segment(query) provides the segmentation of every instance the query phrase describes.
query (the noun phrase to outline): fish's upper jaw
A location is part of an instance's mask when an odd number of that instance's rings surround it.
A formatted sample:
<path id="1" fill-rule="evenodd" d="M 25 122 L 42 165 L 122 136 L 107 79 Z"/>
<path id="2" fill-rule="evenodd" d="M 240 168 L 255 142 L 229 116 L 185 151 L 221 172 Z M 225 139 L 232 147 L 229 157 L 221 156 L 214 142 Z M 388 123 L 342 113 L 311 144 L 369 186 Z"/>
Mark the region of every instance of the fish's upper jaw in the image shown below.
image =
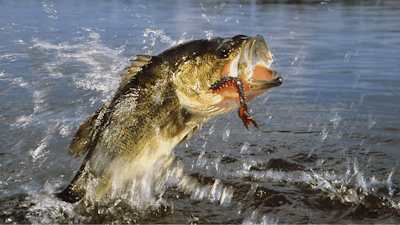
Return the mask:
<path id="1" fill-rule="evenodd" d="M 278 72 L 270 69 L 273 59 L 272 55 L 264 39 L 260 34 L 254 37 L 249 37 L 245 40 L 243 42 L 236 55 L 232 55 L 230 60 L 224 67 L 222 77 L 228 77 L 239 78 L 242 82 L 245 95 L 246 101 L 250 101 L 274 87 L 280 86 L 283 82 L 283 80 Z"/>
<path id="2" fill-rule="evenodd" d="M 239 69 L 242 70 L 241 78 L 244 80 L 250 79 L 253 75 L 254 69 L 255 71 L 256 66 L 262 66 L 268 69 L 273 61 L 272 55 L 269 50 L 266 43 L 265 43 L 264 39 L 260 34 L 255 37 L 250 37 L 243 43 L 242 50 L 239 62 Z"/>
<path id="3" fill-rule="evenodd" d="M 268 68 L 269 68 L 272 62 L 273 62 L 273 58 L 271 53 L 264 39 L 261 35 L 257 35 L 257 36 L 253 38 L 250 38 L 246 41 L 250 41 L 252 46 L 251 45 L 250 57 L 250 61 L 253 65 L 262 64 Z"/>
<path id="4" fill-rule="evenodd" d="M 235 57 L 231 59 L 224 69 L 223 76 L 238 77 L 245 82 L 251 79 L 254 80 L 267 81 L 278 80 L 282 81 L 282 79 L 277 79 L 279 75 L 275 71 L 268 69 L 273 61 L 272 55 L 264 39 L 261 35 L 256 35 L 258 36 L 248 38 L 243 42 L 239 53 Z"/>

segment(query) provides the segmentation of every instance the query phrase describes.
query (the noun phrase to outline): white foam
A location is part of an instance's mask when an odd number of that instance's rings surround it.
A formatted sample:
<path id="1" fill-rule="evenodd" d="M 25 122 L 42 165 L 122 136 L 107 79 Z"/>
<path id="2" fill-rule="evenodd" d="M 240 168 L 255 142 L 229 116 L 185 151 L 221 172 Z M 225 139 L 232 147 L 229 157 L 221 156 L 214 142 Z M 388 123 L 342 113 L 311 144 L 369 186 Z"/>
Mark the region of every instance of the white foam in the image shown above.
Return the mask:
<path id="1" fill-rule="evenodd" d="M 338 174 L 333 171 L 324 171 L 318 172 L 311 170 L 310 172 L 304 171 L 297 171 L 287 172 L 270 170 L 264 171 L 254 171 L 250 170 L 251 166 L 257 164 L 256 160 L 251 161 L 246 161 L 243 168 L 241 168 L 227 175 L 231 177 L 240 177 L 238 178 L 250 177 L 255 180 L 273 182 L 282 182 L 282 181 L 296 185 L 300 183 L 307 184 L 313 189 L 325 192 L 329 198 L 339 200 L 343 203 L 362 204 L 363 200 L 370 194 L 374 194 L 380 188 L 386 188 L 390 194 L 385 198 L 391 205 L 391 207 L 398 209 L 400 204 L 391 199 L 393 192 L 391 180 L 393 170 L 388 176 L 387 180 L 379 180 L 374 177 L 368 179 L 359 169 L 357 161 L 355 158 L 352 169 L 349 164 L 349 167 L 345 174 Z"/>
<path id="2" fill-rule="evenodd" d="M 184 34 L 185 36 L 186 32 L 185 34 L 184 32 L 179 41 L 173 40 L 163 29 L 159 29 L 152 27 L 154 28 L 146 28 L 143 34 L 143 37 L 147 38 L 142 42 L 145 43 L 148 41 L 147 39 L 151 39 L 150 40 L 149 44 L 142 48 L 145 49 L 149 49 L 147 53 L 145 54 L 152 55 L 156 54 L 154 50 L 155 44 L 156 46 L 157 41 L 160 41 L 161 43 L 165 43 L 169 45 L 168 47 L 171 47 L 181 43 L 185 42 Z"/>
<path id="3" fill-rule="evenodd" d="M 278 224 L 279 218 L 270 218 L 266 215 L 263 215 L 262 218 L 259 219 L 259 212 L 258 210 L 254 210 L 252 214 L 244 219 L 242 223 L 244 225 L 254 225 L 259 224 L 263 225 L 272 224 Z"/>
<path id="4" fill-rule="evenodd" d="M 103 45 L 100 40 L 100 34 L 92 31 L 89 36 L 92 40 L 84 43 L 74 44 L 70 44 L 67 42 L 55 45 L 50 42 L 36 39 L 33 40 L 34 45 L 33 47 L 46 52 L 51 51 L 54 56 L 54 61 L 43 64 L 43 71 L 47 71 L 50 76 L 63 76 L 58 72 L 60 68 L 75 64 L 82 61 L 85 65 L 81 67 L 86 71 L 84 76 L 77 74 L 72 74 L 73 80 L 76 86 L 80 88 L 103 92 L 104 94 L 109 96 L 118 86 L 120 81 L 119 74 L 123 72 L 128 62 L 128 59 L 120 56 L 124 49 L 124 47 L 113 49 Z"/>

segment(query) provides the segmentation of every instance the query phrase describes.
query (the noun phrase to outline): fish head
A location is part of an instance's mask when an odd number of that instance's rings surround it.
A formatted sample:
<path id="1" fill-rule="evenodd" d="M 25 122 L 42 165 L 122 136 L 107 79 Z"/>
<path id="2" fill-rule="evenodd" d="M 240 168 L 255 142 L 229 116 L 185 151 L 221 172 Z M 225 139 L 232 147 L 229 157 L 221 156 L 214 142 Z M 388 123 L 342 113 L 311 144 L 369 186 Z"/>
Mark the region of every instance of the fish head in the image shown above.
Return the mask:
<path id="1" fill-rule="evenodd" d="M 251 101 L 272 88 L 282 84 L 282 79 L 277 72 L 270 69 L 270 66 L 273 61 L 272 55 L 265 42 L 264 38 L 260 35 L 253 37 L 249 37 L 242 35 L 226 38 L 215 38 L 204 42 L 197 47 L 202 48 L 192 53 L 198 56 L 194 58 L 187 57 L 185 62 L 179 64 L 174 80 L 177 94 L 181 105 L 186 108 L 189 112 L 199 115 L 208 116 L 215 116 L 229 112 L 241 105 L 246 101 Z M 196 48 L 197 43 L 193 43 L 192 50 Z"/>

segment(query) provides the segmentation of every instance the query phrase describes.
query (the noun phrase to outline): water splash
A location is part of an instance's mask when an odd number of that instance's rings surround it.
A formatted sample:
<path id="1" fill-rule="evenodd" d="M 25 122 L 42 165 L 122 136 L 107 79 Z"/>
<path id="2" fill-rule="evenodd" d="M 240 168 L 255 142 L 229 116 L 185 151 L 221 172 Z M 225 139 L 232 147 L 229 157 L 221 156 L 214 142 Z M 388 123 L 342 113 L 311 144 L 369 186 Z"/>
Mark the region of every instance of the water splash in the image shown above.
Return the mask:
<path id="1" fill-rule="evenodd" d="M 233 187 L 229 186 L 228 187 L 224 187 L 222 193 L 220 201 L 220 205 L 222 205 L 224 207 L 228 207 L 230 204 L 232 200 L 233 194 Z"/>
<path id="2" fill-rule="evenodd" d="M 43 1 L 42 4 L 45 12 L 49 14 L 49 16 L 47 17 L 54 19 L 58 19 L 57 14 L 57 10 L 54 9 L 54 3 L 50 2 L 52 1 Z"/>
<path id="3" fill-rule="evenodd" d="M 242 146 L 240 150 L 241 155 L 242 154 L 244 154 L 248 153 L 248 147 L 250 146 L 250 142 L 246 141 Z"/>
<path id="4" fill-rule="evenodd" d="M 361 94 L 360 92 L 360 96 L 359 103 L 357 104 L 362 105 L 365 95 L 365 94 L 363 91 Z"/>
<path id="5" fill-rule="evenodd" d="M 270 218 L 266 215 L 263 215 L 261 219 L 257 219 L 259 218 L 259 212 L 258 210 L 254 210 L 252 214 L 243 220 L 242 224 L 245 225 L 254 225 L 259 224 L 263 225 L 272 224 L 278 224 L 279 218 Z"/>
<path id="6" fill-rule="evenodd" d="M 57 45 L 47 41 L 43 41 L 36 39 L 32 40 L 34 44 L 31 48 L 38 50 L 44 54 L 50 52 L 52 53 L 53 59 L 42 65 L 37 65 L 39 66 L 38 70 L 52 76 L 64 76 L 67 74 L 60 74 L 56 71 L 64 70 L 67 71 L 71 64 L 83 63 L 82 68 L 85 68 L 83 77 L 78 71 L 72 75 L 75 85 L 80 88 L 99 91 L 104 93 L 103 102 L 118 86 L 120 81 L 118 74 L 125 70 L 127 58 L 124 63 L 122 60 L 121 54 L 124 50 L 123 46 L 122 48 L 112 49 L 103 45 L 98 39 L 97 34 L 95 39 L 84 44 L 80 44 L 72 45 L 68 43 L 61 43 Z M 93 33 L 89 36 L 93 37 Z"/>
<path id="7" fill-rule="evenodd" d="M 337 128 L 342 118 L 341 117 L 338 111 L 334 112 L 332 112 L 331 115 L 332 115 L 330 119 L 330 120 L 332 123 L 334 128 Z"/>
<path id="8" fill-rule="evenodd" d="M 374 120 L 372 115 L 374 114 L 371 112 L 369 112 L 368 119 L 368 129 L 369 131 L 372 127 L 373 126 L 376 124 L 376 121 Z"/>
<path id="9" fill-rule="evenodd" d="M 225 126 L 223 131 L 223 135 L 222 139 L 226 142 L 228 141 L 230 134 L 229 121 L 226 126 Z"/>
<path id="10" fill-rule="evenodd" d="M 357 159 L 354 159 L 353 165 L 350 164 L 350 160 L 346 161 L 348 162 L 347 170 L 345 174 L 340 174 L 333 171 L 325 171 L 317 172 L 311 169 L 311 172 L 303 171 L 293 171 L 287 172 L 270 170 L 262 171 L 257 171 L 251 170 L 252 165 L 256 165 L 260 162 L 255 161 L 245 168 L 239 169 L 228 175 L 234 177 L 247 177 L 259 182 L 263 181 L 270 182 L 286 182 L 294 185 L 307 184 L 311 189 L 316 190 L 323 191 L 329 199 L 338 201 L 345 205 L 362 205 L 379 204 L 373 207 L 378 207 L 378 205 L 385 205 L 399 210 L 400 203 L 397 203 L 393 198 L 392 178 L 394 167 L 386 179 L 377 180 L 374 175 L 369 180 L 359 168 Z M 381 197 L 379 202 L 369 202 L 367 196 L 377 196 Z"/>
<path id="11" fill-rule="evenodd" d="M 346 53 L 344 58 L 344 62 L 347 63 L 350 61 L 350 58 L 352 54 L 353 50 L 349 50 L 351 51 L 347 51 L 347 53 Z"/>
<path id="12" fill-rule="evenodd" d="M 213 204 L 217 204 L 223 207 L 229 207 L 232 201 L 234 190 L 232 186 L 224 184 L 221 180 L 217 179 L 212 183 L 204 184 L 199 182 L 198 178 L 193 177 L 185 173 L 182 163 L 177 160 L 168 169 L 162 171 L 158 169 L 152 170 L 141 177 L 133 177 L 129 188 L 125 185 L 116 185 L 113 190 L 107 198 L 97 199 L 85 198 L 81 201 L 73 204 L 67 203 L 56 198 L 53 194 L 57 192 L 62 185 L 61 178 L 55 179 L 47 183 L 39 190 L 26 190 L 29 194 L 28 200 L 33 206 L 28 208 L 25 216 L 31 223 L 89 223 L 108 222 L 131 223 L 145 220 L 154 217 L 154 214 L 162 210 L 166 210 L 170 203 L 163 198 L 164 192 L 168 189 L 177 189 L 186 195 L 190 196 L 191 201 L 199 202 L 204 201 Z M 110 217 L 110 215 L 121 214 L 119 217 Z M 103 218 L 100 222 L 97 218 Z"/>
<path id="13" fill-rule="evenodd" d="M 205 14 L 207 13 L 202 13 L 201 16 L 209 22 L 211 22 L 207 15 Z"/>
<path id="14" fill-rule="evenodd" d="M 158 47 L 157 48 L 156 44 L 158 40 L 161 44 L 167 44 L 167 48 L 180 44 L 186 41 L 185 37 L 186 33 L 186 32 L 183 33 L 181 37 L 178 41 L 172 39 L 164 30 L 165 29 L 158 29 L 154 27 L 151 28 L 146 28 L 144 32 L 143 33 L 143 37 L 147 38 L 143 40 L 143 43 L 147 43 L 149 40 L 149 44 L 145 45 L 142 49 L 148 49 L 147 53 L 145 54 L 150 55 L 154 55 L 157 53 L 153 50 L 156 49 L 162 49 Z"/>
<path id="15" fill-rule="evenodd" d="M 211 40 L 213 36 L 213 30 L 205 30 L 207 40 Z"/>
<path id="16" fill-rule="evenodd" d="M 320 141 L 323 142 L 325 141 L 328 136 L 329 131 L 330 130 L 324 127 L 322 131 L 320 133 L 321 138 Z"/>
<path id="17" fill-rule="evenodd" d="M 291 65 L 293 65 L 297 64 L 295 68 L 294 76 L 295 75 L 297 75 L 300 69 L 301 69 L 306 57 L 306 52 L 303 51 L 304 47 L 303 45 L 298 52 L 294 59 L 291 63 Z M 297 32 L 293 31 L 294 30 L 290 31 L 291 36 L 293 40 L 294 38 L 292 35 L 295 35 L 296 33 Z"/>

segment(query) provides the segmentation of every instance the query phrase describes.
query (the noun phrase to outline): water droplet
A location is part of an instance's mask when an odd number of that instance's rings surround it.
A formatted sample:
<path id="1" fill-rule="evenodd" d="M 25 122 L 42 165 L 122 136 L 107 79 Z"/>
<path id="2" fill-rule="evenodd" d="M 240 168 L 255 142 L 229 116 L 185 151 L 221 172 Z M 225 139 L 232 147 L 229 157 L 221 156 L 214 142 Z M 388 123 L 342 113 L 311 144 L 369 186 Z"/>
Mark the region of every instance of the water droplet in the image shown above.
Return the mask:
<path id="1" fill-rule="evenodd" d="M 206 35 L 207 39 L 207 40 L 211 40 L 213 36 L 213 30 L 205 30 Z"/>
<path id="2" fill-rule="evenodd" d="M 365 93 L 362 93 L 360 94 L 359 105 L 361 105 L 365 96 Z"/>
<path id="3" fill-rule="evenodd" d="M 240 152 L 241 154 L 245 154 L 246 153 L 248 148 L 250 144 L 250 142 L 245 142 L 242 146 Z"/>
<path id="4" fill-rule="evenodd" d="M 230 205 L 233 195 L 233 190 L 232 186 L 228 186 L 230 187 L 224 187 L 221 198 L 220 205 L 223 205 L 221 206 L 226 207 Z"/>
<path id="5" fill-rule="evenodd" d="M 349 51 L 348 50 L 344 58 L 344 62 L 347 62 L 345 63 L 349 62 L 352 52 L 352 50 Z"/>
<path id="6" fill-rule="evenodd" d="M 197 158 L 196 167 L 200 168 L 204 168 L 205 164 L 206 166 L 207 160 L 204 158 L 205 152 L 204 150 L 202 151 L 201 152 L 198 159 Z"/>
<path id="7" fill-rule="evenodd" d="M 339 112 L 335 112 L 333 116 L 331 117 L 330 121 L 333 123 L 334 127 L 335 128 L 336 128 L 341 120 L 341 118 L 339 114 Z"/>
<path id="8" fill-rule="evenodd" d="M 357 87 L 359 81 L 360 75 L 360 73 L 357 73 L 355 82 L 354 83 L 352 86 L 353 89 Z"/>
<path id="9" fill-rule="evenodd" d="M 186 148 L 188 148 L 190 145 L 190 140 L 187 140 L 185 143 Z"/>
<path id="10" fill-rule="evenodd" d="M 228 125 L 230 124 L 228 123 L 225 127 L 223 133 L 223 137 L 222 139 L 226 142 L 228 141 L 230 134 L 230 129 Z"/>
<path id="11" fill-rule="evenodd" d="M 370 112 L 368 118 L 368 130 L 372 128 L 372 126 L 376 124 L 376 122 L 377 121 L 373 120 L 372 116 L 372 112 Z"/>
<path id="12" fill-rule="evenodd" d="M 215 126 L 214 125 L 216 124 L 214 124 L 210 127 L 209 132 L 210 136 L 214 131 L 215 130 Z"/>
<path id="13" fill-rule="evenodd" d="M 223 186 L 220 180 L 218 178 L 214 183 L 212 187 L 210 192 L 210 196 L 209 199 L 211 203 L 214 203 L 220 200 L 222 195 Z"/>
<path id="14" fill-rule="evenodd" d="M 339 131 L 338 136 L 337 134 L 337 139 L 338 141 L 341 137 L 343 133 L 341 132 L 343 131 Z"/>
<path id="15" fill-rule="evenodd" d="M 215 7 L 218 8 L 220 10 L 222 10 L 226 4 L 226 2 L 223 2 L 218 6 Z"/>
<path id="16" fill-rule="evenodd" d="M 268 116 L 265 120 L 265 123 L 268 124 L 269 124 L 269 123 L 272 118 L 272 116 Z"/>
<path id="17" fill-rule="evenodd" d="M 205 18 L 209 23 L 210 21 L 206 14 L 204 13 L 201 14 L 203 18 Z"/>
<path id="18" fill-rule="evenodd" d="M 307 156 L 307 158 L 309 158 L 315 150 L 315 148 L 313 148 L 313 150 L 312 148 Z"/>
<path id="19" fill-rule="evenodd" d="M 328 131 L 325 127 L 321 132 L 320 134 L 321 138 L 321 142 L 324 142 L 328 135 L 329 131 L 329 129 Z"/>

